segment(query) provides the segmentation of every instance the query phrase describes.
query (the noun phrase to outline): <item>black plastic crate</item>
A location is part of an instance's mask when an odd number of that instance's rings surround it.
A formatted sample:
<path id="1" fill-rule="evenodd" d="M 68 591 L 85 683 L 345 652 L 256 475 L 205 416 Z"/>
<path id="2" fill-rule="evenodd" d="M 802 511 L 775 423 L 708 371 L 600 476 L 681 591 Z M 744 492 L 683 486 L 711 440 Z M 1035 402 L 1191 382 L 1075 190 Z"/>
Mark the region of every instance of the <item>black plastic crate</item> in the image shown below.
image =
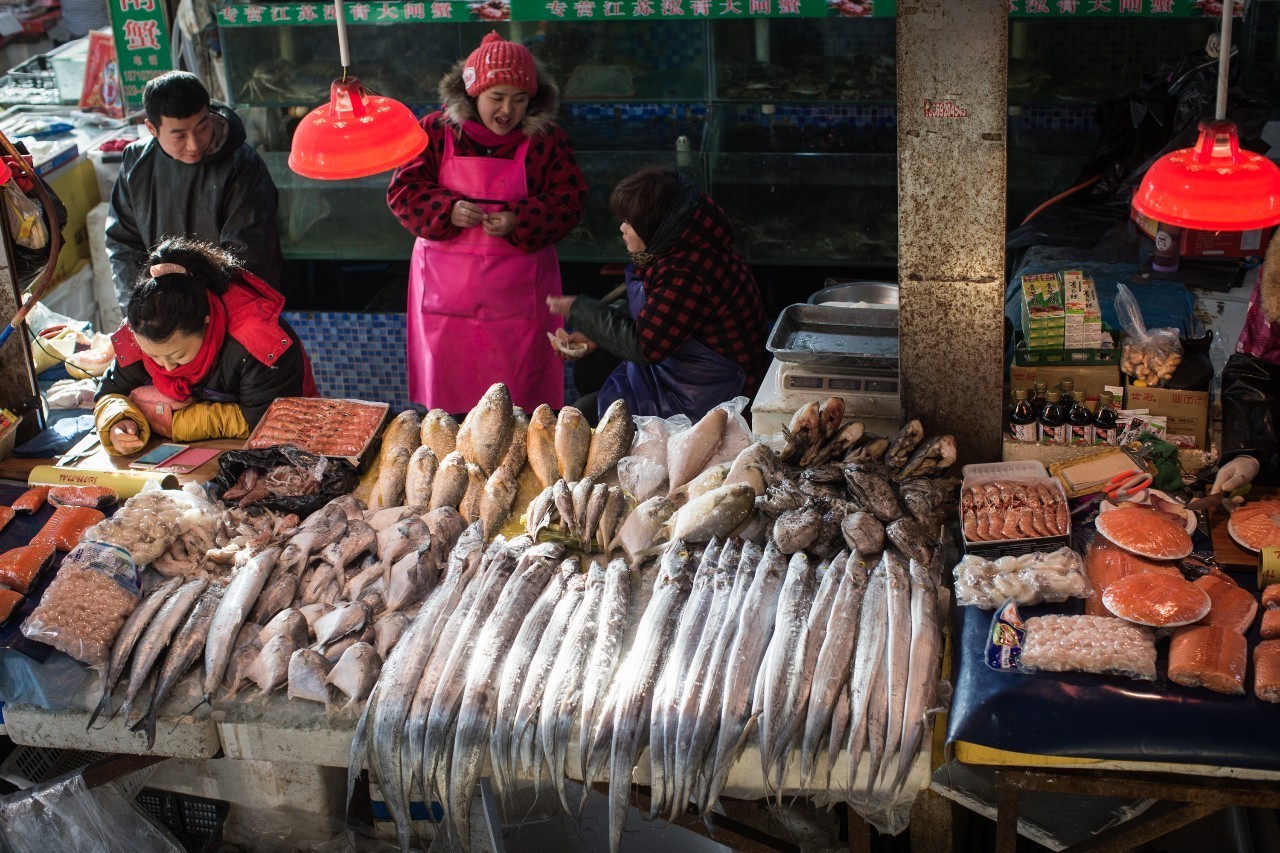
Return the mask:
<path id="1" fill-rule="evenodd" d="M 229 809 L 228 802 L 177 794 L 172 792 L 153 789 L 141 789 L 135 801 L 172 834 L 188 853 L 202 853 L 216 849 L 221 841 L 223 824 Z"/>

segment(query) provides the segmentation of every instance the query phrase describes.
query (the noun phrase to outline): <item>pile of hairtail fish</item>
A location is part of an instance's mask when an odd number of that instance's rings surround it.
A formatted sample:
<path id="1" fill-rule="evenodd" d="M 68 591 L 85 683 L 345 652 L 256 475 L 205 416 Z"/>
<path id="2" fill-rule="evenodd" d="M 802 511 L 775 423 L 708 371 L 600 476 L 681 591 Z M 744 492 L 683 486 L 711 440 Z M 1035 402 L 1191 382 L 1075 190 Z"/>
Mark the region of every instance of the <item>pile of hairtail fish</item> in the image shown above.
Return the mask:
<path id="1" fill-rule="evenodd" d="M 400 413 L 386 428 L 377 467 L 358 493 L 334 500 L 306 519 L 202 504 L 199 523 L 148 531 L 153 566 L 167 574 L 128 615 L 100 675 L 104 694 L 94 717 L 110 716 L 122 685 L 125 721 L 154 740 L 156 716 L 181 679 L 192 673 L 201 703 L 251 702 L 274 691 L 358 718 L 350 756 L 349 789 L 365 768 L 383 792 L 403 850 L 414 842 L 408 803 L 425 798 L 445 805 L 442 837 L 453 847 L 468 848 L 472 792 L 483 774 L 510 808 L 520 785 L 550 783 L 564 808 L 579 814 L 586 799 L 570 798 L 565 780 L 608 783 L 610 848 L 617 850 L 635 771 L 652 789 L 650 818 L 710 813 L 725 790 L 761 786 L 781 805 L 784 792 L 849 803 L 870 819 L 901 799 L 937 700 L 942 641 L 941 530 L 954 519 L 959 483 L 944 476 L 957 452 L 951 435 L 927 438 L 916 420 L 892 437 L 874 436 L 845 418 L 839 397 L 796 411 L 780 451 L 754 439 L 740 414 L 741 400 L 719 406 L 698 421 L 632 417 L 621 402 L 608 409 L 594 433 L 576 409 L 519 411 L 501 384 L 492 387 L 460 425 L 442 411 Z M 158 500 L 145 491 L 116 512 L 130 518 L 130 502 Z M 201 502 L 189 486 L 181 501 Z"/>

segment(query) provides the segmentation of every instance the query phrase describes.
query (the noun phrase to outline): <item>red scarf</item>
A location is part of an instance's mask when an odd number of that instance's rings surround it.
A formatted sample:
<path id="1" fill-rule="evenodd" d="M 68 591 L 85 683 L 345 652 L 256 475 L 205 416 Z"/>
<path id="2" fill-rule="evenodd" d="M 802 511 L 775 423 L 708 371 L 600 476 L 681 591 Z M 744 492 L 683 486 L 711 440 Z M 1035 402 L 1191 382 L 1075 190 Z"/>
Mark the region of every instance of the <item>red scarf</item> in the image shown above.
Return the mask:
<path id="1" fill-rule="evenodd" d="M 195 359 L 172 370 L 166 370 L 144 352 L 141 352 L 142 361 L 155 387 L 166 396 L 177 401 L 188 401 L 195 385 L 211 371 L 220 352 L 227 333 L 227 314 L 223 301 L 211 291 L 208 295 L 208 312 L 209 320 L 205 328 L 202 342 Z"/>

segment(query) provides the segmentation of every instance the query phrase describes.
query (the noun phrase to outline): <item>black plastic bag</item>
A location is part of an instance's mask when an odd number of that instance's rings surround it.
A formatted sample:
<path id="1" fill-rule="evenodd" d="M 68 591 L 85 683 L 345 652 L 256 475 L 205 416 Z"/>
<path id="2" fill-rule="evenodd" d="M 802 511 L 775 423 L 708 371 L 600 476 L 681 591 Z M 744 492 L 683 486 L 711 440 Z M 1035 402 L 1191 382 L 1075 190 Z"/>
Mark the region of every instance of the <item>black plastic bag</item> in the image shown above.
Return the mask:
<path id="1" fill-rule="evenodd" d="M 321 485 L 318 492 L 302 495 L 269 496 L 246 505 L 297 514 L 301 520 L 334 499 L 353 491 L 359 483 L 358 471 L 348 461 L 320 456 L 305 451 L 295 445 L 288 444 L 256 450 L 224 451 L 219 458 L 219 473 L 209 482 L 208 489 L 213 498 L 221 500 L 224 493 L 236 485 L 241 475 L 249 468 L 255 468 L 264 473 L 274 468 L 286 465 L 316 472 Z M 227 503 L 239 503 L 233 499 Z"/>

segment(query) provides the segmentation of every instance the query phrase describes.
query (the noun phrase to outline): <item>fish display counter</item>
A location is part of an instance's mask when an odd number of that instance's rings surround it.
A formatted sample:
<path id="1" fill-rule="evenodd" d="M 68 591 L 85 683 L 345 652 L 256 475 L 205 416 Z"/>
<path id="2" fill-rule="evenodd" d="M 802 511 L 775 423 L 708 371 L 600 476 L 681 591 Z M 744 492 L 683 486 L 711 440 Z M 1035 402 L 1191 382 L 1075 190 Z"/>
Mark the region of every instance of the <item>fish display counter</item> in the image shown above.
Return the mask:
<path id="1" fill-rule="evenodd" d="M 224 472 L 206 487 L 147 488 L 61 543 L 66 555 L 32 614 L 18 620 L 24 641 L 49 644 L 92 669 L 65 710 L 12 706 L 9 732 L 18 742 L 195 757 L 210 753 L 210 734 L 226 757 L 347 768 L 352 782 L 364 772 L 386 802 L 390 830 L 403 850 L 415 843 L 411 802 L 438 802 L 445 816 L 435 832 L 452 845 L 466 846 L 476 782 L 488 778 L 500 804 L 535 780 L 572 815 L 569 780 L 607 794 L 610 846 L 617 849 L 634 783 L 650 787 L 652 816 L 710 815 L 721 797 L 768 798 L 779 809 L 798 794 L 820 804 L 845 803 L 882 831 L 900 833 L 929 773 L 947 607 L 938 530 L 954 523 L 959 481 L 946 476 L 957 454 L 951 435 L 927 436 L 917 420 L 884 437 L 845 417 L 841 398 L 805 404 L 776 443 L 759 440 L 743 420 L 745 398 L 726 402 L 699 420 L 636 418 L 616 402 L 593 431 L 573 407 L 523 413 L 496 383 L 460 424 L 441 411 L 400 413 L 387 424 L 368 470 L 287 446 L 224 452 Z M 95 584 L 116 584 L 123 591 L 109 606 L 63 583 L 70 564 Z"/>

